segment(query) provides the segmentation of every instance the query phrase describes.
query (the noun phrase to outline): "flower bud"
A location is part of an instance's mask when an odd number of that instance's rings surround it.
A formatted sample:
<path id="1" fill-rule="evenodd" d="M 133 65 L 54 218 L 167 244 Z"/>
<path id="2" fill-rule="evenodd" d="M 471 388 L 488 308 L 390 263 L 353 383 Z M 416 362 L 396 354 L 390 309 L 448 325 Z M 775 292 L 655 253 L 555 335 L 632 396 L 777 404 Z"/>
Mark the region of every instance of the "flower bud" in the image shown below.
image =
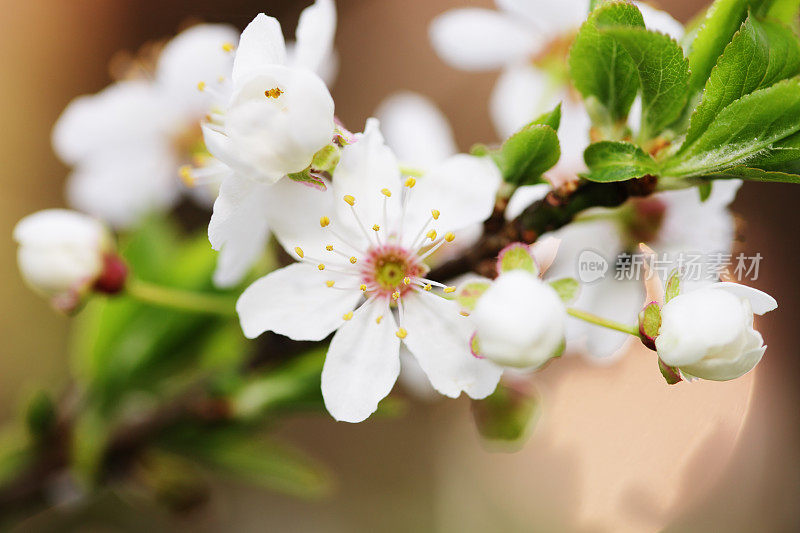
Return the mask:
<path id="1" fill-rule="evenodd" d="M 18 245 L 18 265 L 24 280 L 35 291 L 50 299 L 53 306 L 62 312 L 71 312 L 79 306 L 85 294 L 96 286 L 104 292 L 114 292 L 123 286 L 126 269 L 114 252 L 114 242 L 106 227 L 94 218 L 72 211 L 61 209 L 50 209 L 35 213 L 24 218 L 15 227 L 13 235 Z"/>
<path id="2" fill-rule="evenodd" d="M 512 270 L 500 275 L 479 299 L 471 316 L 477 328 L 477 342 L 480 355 L 502 365 L 520 368 L 537 368 L 553 357 L 559 355 L 563 348 L 566 317 L 566 309 L 557 292 L 533 274 L 524 270 Z"/>
<path id="3" fill-rule="evenodd" d="M 732 283 L 718 283 L 711 286 L 676 296 L 661 308 L 661 327 L 655 343 L 659 357 L 668 366 L 678 368 L 683 374 L 710 380 L 723 381 L 737 378 L 751 370 L 761 359 L 766 349 L 761 334 L 753 328 L 753 313 L 762 314 L 776 308 L 777 304 L 771 296 L 752 288 Z"/>

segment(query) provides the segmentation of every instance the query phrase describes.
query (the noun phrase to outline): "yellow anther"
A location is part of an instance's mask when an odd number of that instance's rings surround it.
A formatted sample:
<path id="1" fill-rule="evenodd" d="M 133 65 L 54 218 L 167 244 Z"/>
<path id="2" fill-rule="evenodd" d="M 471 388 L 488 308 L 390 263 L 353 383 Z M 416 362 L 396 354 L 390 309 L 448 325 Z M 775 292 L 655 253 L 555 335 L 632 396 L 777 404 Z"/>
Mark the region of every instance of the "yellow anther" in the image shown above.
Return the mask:
<path id="1" fill-rule="evenodd" d="M 422 288 L 426 291 L 430 291 L 432 290 L 432 286 L 431 284 L 427 284 Z"/>
<path id="2" fill-rule="evenodd" d="M 327 251 L 333 251 L 334 249 L 333 245 L 327 245 L 326 248 Z"/>
<path id="3" fill-rule="evenodd" d="M 348 312 L 344 314 L 342 318 L 346 321 L 349 321 L 353 316 L 353 312 Z"/>
<path id="4" fill-rule="evenodd" d="M 351 195 L 345 195 L 343 198 L 343 199 L 348 205 L 353 206 L 354 206 L 355 202 L 355 198 Z"/>
<path id="5" fill-rule="evenodd" d="M 392 293 L 392 299 L 396 301 L 397 300 L 400 298 L 400 292 L 398 291 L 396 291 Z"/>
<path id="6" fill-rule="evenodd" d="M 426 237 L 433 241 L 435 240 L 437 236 L 437 232 L 434 230 L 430 230 L 426 235 Z"/>
<path id="7" fill-rule="evenodd" d="M 233 44 L 229 42 L 225 42 L 222 46 L 223 51 L 227 52 L 231 52 L 234 50 L 234 46 Z"/>
<path id="8" fill-rule="evenodd" d="M 430 211 L 434 220 L 438 220 L 440 216 L 440 211 L 435 209 L 434 209 Z"/>
<path id="9" fill-rule="evenodd" d="M 351 256 L 349 259 L 350 263 L 352 264 L 356 264 L 357 262 L 357 258 L 355 256 Z"/>
<path id="10" fill-rule="evenodd" d="M 461 316 L 467 317 L 471 314 L 465 311 L 460 311 Z"/>
<path id="11" fill-rule="evenodd" d="M 367 288 L 366 284 L 362 284 L 360 285 L 360 289 L 362 292 L 366 292 Z"/>
<path id="12" fill-rule="evenodd" d="M 396 333 L 396 336 L 401 339 L 405 339 L 407 336 L 407 331 L 406 329 L 401 327 L 401 328 L 398 329 Z"/>
<path id="13" fill-rule="evenodd" d="M 320 226 L 322 227 L 326 227 L 330 224 L 330 220 L 329 217 L 325 216 L 322 216 L 320 219 Z"/>
<path id="14" fill-rule="evenodd" d="M 322 271 L 325 270 L 325 266 L 324 264 L 320 264 L 317 266 L 318 270 Z"/>
<path id="15" fill-rule="evenodd" d="M 416 183 L 416 179 L 413 177 L 409 177 L 405 182 L 405 186 L 409 188 L 413 188 L 414 187 Z"/>
<path id="16" fill-rule="evenodd" d="M 378 224 L 374 224 L 376 225 L 373 225 L 372 229 L 377 232 L 380 230 L 380 226 Z"/>
<path id="17" fill-rule="evenodd" d="M 390 190 L 386 188 L 385 188 L 381 190 L 381 193 L 388 198 L 389 196 L 390 198 L 392 194 Z"/>
<path id="18" fill-rule="evenodd" d="M 180 167 L 179 172 L 180 177 L 184 184 L 189 187 L 193 187 L 195 184 L 194 179 L 191 173 L 192 167 L 189 165 L 184 165 Z"/>
<path id="19" fill-rule="evenodd" d="M 296 252 L 296 253 L 301 259 L 304 258 L 304 251 L 299 247 L 295 247 L 294 251 Z"/>
<path id="20" fill-rule="evenodd" d="M 406 285 L 410 285 L 411 281 L 410 277 L 406 277 L 403 279 L 403 283 Z"/>
<path id="21" fill-rule="evenodd" d="M 197 85 L 197 89 L 202 92 L 206 88 L 206 84 L 204 81 L 200 81 Z"/>
<path id="22" fill-rule="evenodd" d="M 443 289 L 444 293 L 452 293 L 456 291 L 456 287 L 452 286 L 448 287 L 446 287 Z"/>
<path id="23" fill-rule="evenodd" d="M 380 324 L 383 318 L 383 315 L 379 315 L 376 319 L 376 324 Z"/>
<path id="24" fill-rule="evenodd" d="M 220 76 L 217 77 L 217 82 L 221 84 L 224 83 L 225 79 L 225 77 L 220 75 Z"/>
<path id="25" fill-rule="evenodd" d="M 266 90 L 264 94 L 268 98 L 272 98 L 276 99 L 281 96 L 284 92 L 280 88 L 276 87 L 271 89 Z"/>
<path id="26" fill-rule="evenodd" d="M 334 287 L 335 282 L 333 281 L 335 280 L 327 280 L 326 283 L 327 287 L 331 288 Z"/>
<path id="27" fill-rule="evenodd" d="M 455 238 L 455 234 L 452 232 L 448 232 L 445 236 L 445 240 L 448 242 L 452 242 Z"/>

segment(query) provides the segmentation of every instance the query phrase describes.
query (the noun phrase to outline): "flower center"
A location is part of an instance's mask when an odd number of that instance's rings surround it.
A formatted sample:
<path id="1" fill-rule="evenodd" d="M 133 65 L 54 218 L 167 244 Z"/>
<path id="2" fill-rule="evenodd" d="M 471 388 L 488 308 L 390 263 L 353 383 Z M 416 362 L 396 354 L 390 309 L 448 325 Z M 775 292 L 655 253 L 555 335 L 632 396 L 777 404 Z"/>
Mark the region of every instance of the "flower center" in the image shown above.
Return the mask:
<path id="1" fill-rule="evenodd" d="M 398 245 L 387 244 L 369 249 L 368 251 L 362 269 L 364 283 L 371 288 L 370 292 L 385 296 L 398 292 L 402 295 L 411 288 L 411 281 L 423 275 L 427 271 L 427 267 L 419 260 L 417 255 Z"/>

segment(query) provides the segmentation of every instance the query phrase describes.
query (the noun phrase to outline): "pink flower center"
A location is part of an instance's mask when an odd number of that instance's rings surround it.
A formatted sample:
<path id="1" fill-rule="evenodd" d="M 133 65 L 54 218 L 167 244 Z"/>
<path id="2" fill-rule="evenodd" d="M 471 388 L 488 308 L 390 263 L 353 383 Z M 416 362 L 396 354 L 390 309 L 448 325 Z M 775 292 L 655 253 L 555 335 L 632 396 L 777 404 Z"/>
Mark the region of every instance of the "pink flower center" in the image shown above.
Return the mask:
<path id="1" fill-rule="evenodd" d="M 385 244 L 380 246 L 370 248 L 361 264 L 362 280 L 367 287 L 368 292 L 383 297 L 388 297 L 395 293 L 401 296 L 411 289 L 414 281 L 425 274 L 428 270 L 427 266 L 421 262 L 418 255 L 398 245 L 392 244 Z"/>

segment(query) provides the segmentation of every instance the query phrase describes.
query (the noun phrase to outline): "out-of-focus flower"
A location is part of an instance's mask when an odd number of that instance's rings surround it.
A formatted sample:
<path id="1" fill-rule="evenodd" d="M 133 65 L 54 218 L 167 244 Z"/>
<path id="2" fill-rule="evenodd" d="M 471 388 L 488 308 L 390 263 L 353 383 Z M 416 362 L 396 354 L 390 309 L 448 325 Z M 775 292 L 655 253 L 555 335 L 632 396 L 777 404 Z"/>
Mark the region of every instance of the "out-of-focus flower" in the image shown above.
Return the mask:
<path id="1" fill-rule="evenodd" d="M 666 270 L 678 267 L 680 259 L 692 255 L 702 258 L 704 263 L 692 278 L 683 280 L 684 287 L 698 287 L 715 282 L 712 257 L 716 254 L 730 254 L 735 232 L 734 218 L 728 208 L 742 182 L 736 180 L 715 181 L 712 195 L 703 203 L 695 189 L 662 192 L 645 199 L 633 199 L 619 209 L 593 211 L 562 229 L 549 234 L 562 240 L 558 255 L 551 269 L 552 275 L 582 278 L 579 269 L 582 253 L 595 252 L 608 262 L 608 271 L 599 279 L 583 284 L 576 306 L 601 316 L 624 323 L 634 323 L 646 297 L 641 280 L 645 272 L 640 269 L 638 277 L 633 267 L 627 272 L 617 272 L 617 258 L 628 252 L 635 252 L 636 244 L 643 242 L 658 251 L 659 269 Z M 604 328 L 598 328 L 580 321 L 569 321 L 567 329 L 568 347 L 586 354 L 596 361 L 612 361 L 624 352 L 623 345 L 630 339 L 629 335 Z"/>
<path id="2" fill-rule="evenodd" d="M 233 66 L 231 96 L 225 105 L 214 110 L 203 125 L 205 144 L 218 163 L 212 173 L 203 169 L 187 171 L 193 178 L 212 179 L 222 182 L 209 227 L 209 237 L 214 249 L 221 252 L 214 282 L 224 286 L 238 282 L 262 252 L 268 234 L 271 209 L 267 206 L 271 197 L 296 188 L 288 186 L 274 187 L 287 175 L 304 171 L 310 167 L 315 154 L 332 142 L 335 130 L 333 101 L 324 82 L 311 69 L 320 67 L 331 52 L 335 25 L 335 10 L 331 0 L 320 0 L 303 13 L 298 27 L 294 61 L 289 62 L 279 21 L 263 14 L 258 15 L 242 33 Z M 325 186 L 319 178 L 315 185 Z"/>
<path id="3" fill-rule="evenodd" d="M 560 354 L 564 344 L 564 336 L 567 313 L 564 304 L 554 289 L 534 274 L 523 270 L 513 270 L 500 275 L 479 299 L 471 317 L 476 326 L 480 355 L 504 366 L 533 369 L 539 367 L 551 358 Z"/>
<path id="4" fill-rule="evenodd" d="M 763 314 L 777 308 L 777 302 L 768 294 L 750 287 L 733 283 L 723 282 L 675 296 L 661 308 L 661 326 L 655 344 L 659 357 L 665 364 L 678 369 L 685 375 L 709 380 L 722 381 L 738 378 L 752 369 L 761 359 L 766 349 L 761 334 L 753 328 L 753 314 Z"/>
<path id="5" fill-rule="evenodd" d="M 126 269 L 116 255 L 114 240 L 105 225 L 96 219 L 77 212 L 61 209 L 49 209 L 24 217 L 16 226 L 13 233 L 14 240 L 18 243 L 18 263 L 21 274 L 32 290 L 50 299 L 53 306 L 63 312 L 71 312 L 81 304 L 84 297 L 93 288 L 103 292 L 115 292 L 121 289 L 124 282 Z"/>
<path id="6" fill-rule="evenodd" d="M 399 352 L 401 341 L 413 354 L 437 391 L 455 398 L 463 391 L 473 398 L 483 398 L 494 390 L 502 370 L 488 361 L 477 359 L 470 353 L 471 324 L 453 301 L 434 293 L 434 288 L 450 295 L 455 289 L 424 278 L 428 268 L 423 261 L 435 250 L 455 239 L 454 231 L 483 220 L 491 214 L 501 175 L 490 159 L 465 156 L 435 172 L 402 181 L 395 155 L 384 143 L 377 120 L 371 119 L 355 143 L 345 147 L 331 184 L 324 191 L 302 188 L 278 206 L 272 229 L 278 239 L 300 262 L 269 274 L 249 286 L 236 305 L 245 335 L 252 339 L 268 329 L 297 340 L 320 340 L 335 331 L 322 374 L 322 390 L 327 408 L 335 419 L 353 422 L 364 420 L 376 409 L 379 401 L 391 391 L 400 370 Z"/>
<path id="7" fill-rule="evenodd" d="M 72 206 L 96 216 L 118 227 L 130 226 L 146 213 L 170 208 L 179 197 L 181 189 L 178 169 L 187 164 L 203 166 L 208 160 L 199 123 L 213 101 L 211 93 L 197 91 L 197 81 L 206 79 L 216 85 L 224 86 L 224 79 L 230 75 L 233 58 L 230 51 L 237 39 L 237 32 L 231 26 L 203 24 L 187 29 L 168 43 L 160 54 L 151 79 L 137 78 L 117 82 L 97 94 L 79 97 L 69 104 L 59 119 L 53 131 L 53 146 L 60 158 L 74 168 L 67 184 L 67 197 Z"/>
<path id="8" fill-rule="evenodd" d="M 448 11 L 434 19 L 430 28 L 430 36 L 434 48 L 442 59 L 455 68 L 474 71 L 503 69 L 490 100 L 490 111 L 497 131 L 504 139 L 538 116 L 562 101 L 560 135 L 562 159 L 547 175 L 556 184 L 565 179 L 574 179 L 576 172 L 583 170 L 583 152 L 588 143 L 589 118 L 577 94 L 571 89 L 566 65 L 568 52 L 575 34 L 588 13 L 589 0 L 497 0 L 498 11 L 480 8 L 461 8 Z M 635 2 L 642 12 L 648 29 L 665 32 L 679 39 L 683 33 L 683 27 L 669 15 L 639 2 Z"/>

